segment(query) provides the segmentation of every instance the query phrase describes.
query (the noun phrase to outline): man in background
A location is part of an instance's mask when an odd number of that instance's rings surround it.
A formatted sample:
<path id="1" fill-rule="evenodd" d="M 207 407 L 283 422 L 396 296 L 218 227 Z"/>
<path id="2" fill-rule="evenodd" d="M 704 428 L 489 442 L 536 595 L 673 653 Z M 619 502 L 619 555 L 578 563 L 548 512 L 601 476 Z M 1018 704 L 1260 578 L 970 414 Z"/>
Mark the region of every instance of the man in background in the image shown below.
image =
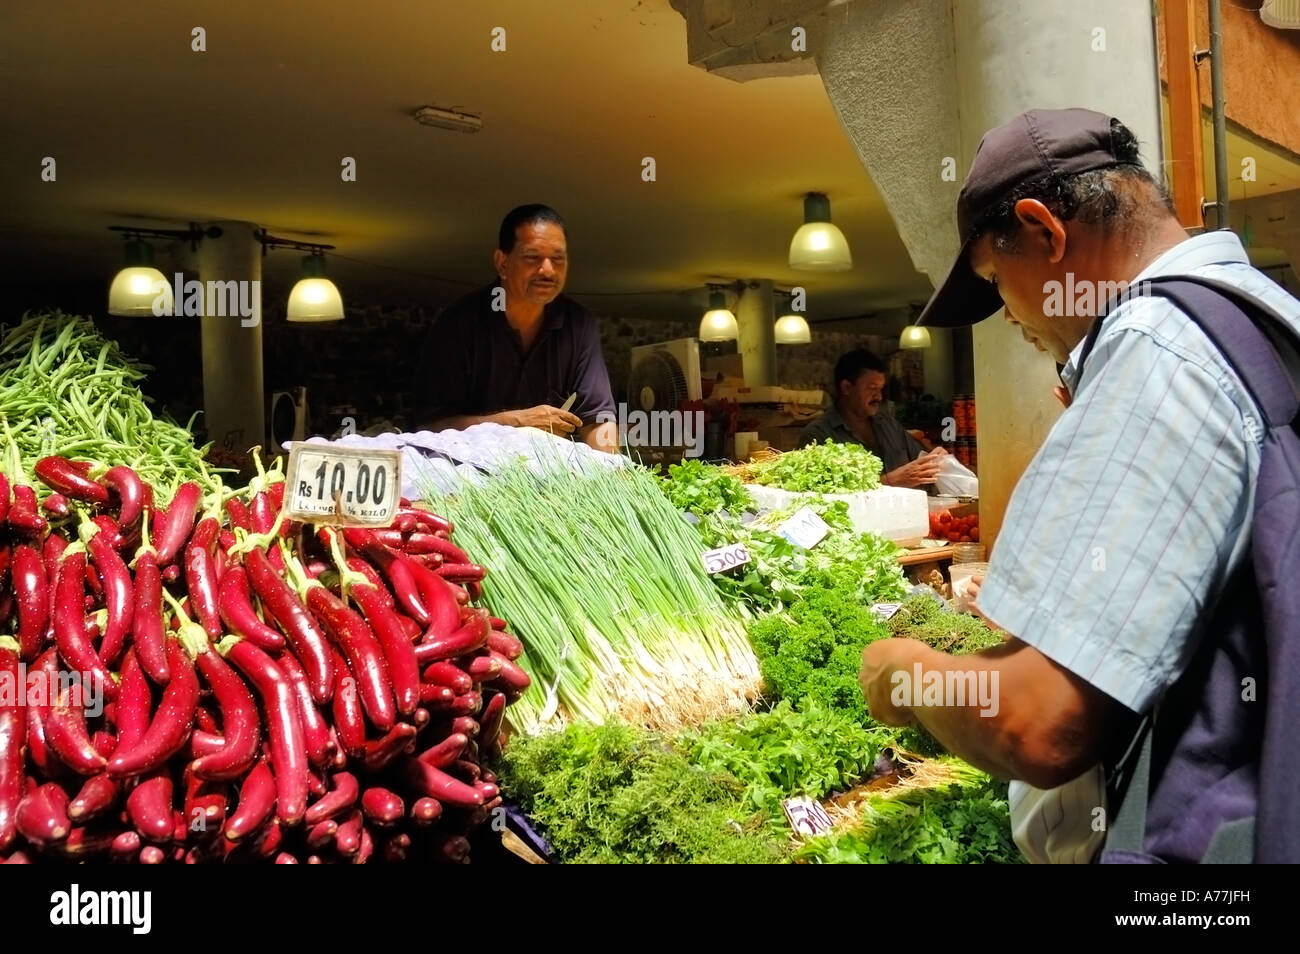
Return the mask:
<path id="1" fill-rule="evenodd" d="M 499 280 L 458 300 L 441 313 L 423 343 L 416 386 L 418 425 L 431 430 L 462 429 L 487 421 L 514 427 L 533 427 L 562 435 L 573 434 L 597 450 L 618 452 L 616 424 L 599 422 L 598 417 L 615 411 L 596 321 L 583 306 L 562 294 L 568 269 L 566 225 L 554 209 L 536 203 L 512 209 L 502 221 L 493 260 Z"/>
<path id="2" fill-rule="evenodd" d="M 837 361 L 834 372 L 834 406 L 820 418 L 806 426 L 800 436 L 800 445 L 804 446 L 829 439 L 839 443 L 855 443 L 863 446 L 882 460 L 884 471 L 881 480 L 884 485 L 913 488 L 933 484 L 938 476 L 939 466 L 938 455 L 946 453 L 940 446 L 929 452 L 893 418 L 880 412 L 886 380 L 886 366 L 880 358 L 864 348 L 847 352 Z"/>

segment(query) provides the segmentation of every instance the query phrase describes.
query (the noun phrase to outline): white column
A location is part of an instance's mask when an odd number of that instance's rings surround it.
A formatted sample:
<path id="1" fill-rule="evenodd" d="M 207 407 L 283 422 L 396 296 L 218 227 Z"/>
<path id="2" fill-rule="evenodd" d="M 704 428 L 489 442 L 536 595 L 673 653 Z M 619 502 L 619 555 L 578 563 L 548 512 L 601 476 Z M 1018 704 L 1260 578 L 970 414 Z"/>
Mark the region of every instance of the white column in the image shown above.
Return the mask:
<path id="1" fill-rule="evenodd" d="M 776 384 L 776 352 L 774 332 L 775 309 L 772 280 L 747 281 L 736 305 L 736 315 L 739 328 L 738 348 L 742 356 L 746 385 L 753 387 Z"/>
<path id="2" fill-rule="evenodd" d="M 1150 6 L 1130 0 L 1097 0 L 1087 3 L 1045 3 L 1039 0 L 878 0 L 849 4 L 816 38 L 818 68 L 834 108 L 887 206 L 916 267 L 938 284 L 959 248 L 955 222 L 956 197 L 982 133 L 1028 109 L 1084 106 L 1117 116 L 1136 132 L 1150 168 L 1160 169 L 1161 155 L 1157 65 Z M 1050 391 L 1056 379 L 1053 364 L 1031 348 L 998 316 L 978 325 L 973 334 L 978 420 L 982 536 L 990 540 L 996 533 L 1011 490 L 1061 411 Z M 937 353 L 926 369 L 942 362 Z"/>
<path id="3" fill-rule="evenodd" d="M 204 238 L 199 245 L 199 276 L 205 290 L 205 309 L 201 321 L 204 421 L 211 441 L 241 452 L 255 445 L 265 446 L 265 398 L 263 388 L 261 301 L 262 251 L 251 222 L 223 222 L 205 223 L 223 229 L 220 238 Z M 220 287 L 225 307 L 210 282 L 237 283 Z M 251 315 L 245 317 L 230 301 L 246 306 Z"/>
<path id="4" fill-rule="evenodd" d="M 1147 166 L 1159 175 L 1162 161 L 1158 74 L 1151 11 L 1147 4 L 1123 0 L 1094 0 L 1088 3 L 1044 3 L 1039 0 L 966 0 L 952 4 L 963 174 L 984 131 L 1030 108 L 1088 107 L 1121 119 L 1138 137 Z M 988 539 L 995 535 L 1012 490 L 1062 410 L 1050 391 L 1059 382 L 1052 362 L 1028 345 L 1000 314 L 975 326 L 973 333 L 981 495 L 981 529 Z"/>

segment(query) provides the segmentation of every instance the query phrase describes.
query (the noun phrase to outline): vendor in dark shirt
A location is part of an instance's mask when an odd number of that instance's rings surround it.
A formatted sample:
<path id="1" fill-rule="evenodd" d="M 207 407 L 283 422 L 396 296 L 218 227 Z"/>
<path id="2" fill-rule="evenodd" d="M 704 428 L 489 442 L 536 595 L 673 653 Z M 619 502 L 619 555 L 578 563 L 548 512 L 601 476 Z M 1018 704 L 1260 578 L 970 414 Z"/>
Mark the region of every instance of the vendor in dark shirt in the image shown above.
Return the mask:
<path id="1" fill-rule="evenodd" d="M 529 426 L 564 435 L 574 433 L 593 448 L 613 453 L 618 451 L 614 404 L 595 319 L 580 304 L 562 295 L 568 264 L 565 226 L 559 214 L 545 205 L 525 205 L 510 211 L 502 222 L 493 259 L 500 281 L 460 298 L 438 317 L 423 343 L 416 386 L 417 426 L 432 430 L 461 429 L 486 421 L 517 427 Z M 576 398 L 569 411 L 561 408 L 574 393 Z"/>
<path id="2" fill-rule="evenodd" d="M 947 452 L 940 446 L 929 452 L 893 418 L 879 413 L 886 381 L 886 366 L 880 358 L 864 348 L 845 353 L 836 363 L 834 375 L 834 407 L 804 428 L 800 436 L 801 447 L 829 439 L 841 443 L 858 443 L 882 459 L 884 470 L 881 480 L 884 485 L 913 488 L 934 484 L 940 467 L 936 456 Z"/>

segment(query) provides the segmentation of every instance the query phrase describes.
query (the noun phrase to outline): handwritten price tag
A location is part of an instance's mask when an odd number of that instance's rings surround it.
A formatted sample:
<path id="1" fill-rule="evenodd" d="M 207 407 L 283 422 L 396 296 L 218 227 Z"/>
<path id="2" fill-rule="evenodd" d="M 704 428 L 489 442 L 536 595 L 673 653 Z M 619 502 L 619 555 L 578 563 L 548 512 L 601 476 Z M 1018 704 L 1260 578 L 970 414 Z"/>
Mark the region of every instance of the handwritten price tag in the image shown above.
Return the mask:
<path id="1" fill-rule="evenodd" d="M 285 506 L 287 517 L 306 522 L 339 526 L 383 527 L 392 523 L 398 507 L 401 484 L 401 456 L 398 450 L 364 449 L 300 443 L 291 450 L 287 468 Z"/>
<path id="2" fill-rule="evenodd" d="M 831 529 L 810 507 L 803 507 L 777 528 L 777 533 L 795 545 L 804 549 L 810 549 L 815 546 L 829 534 Z"/>
<path id="3" fill-rule="evenodd" d="M 901 608 L 902 604 L 897 602 L 884 602 L 873 604 L 870 608 L 870 612 L 879 619 L 883 621 L 887 621 L 893 617 Z"/>
<path id="4" fill-rule="evenodd" d="M 736 543 L 710 550 L 700 555 L 706 571 L 711 575 L 748 563 L 751 558 L 747 549 L 743 543 Z"/>
<path id="5" fill-rule="evenodd" d="M 809 836 L 814 836 L 830 830 L 833 826 L 832 821 L 820 804 L 805 796 L 783 800 L 782 805 L 785 814 L 791 826 L 797 833 Z"/>

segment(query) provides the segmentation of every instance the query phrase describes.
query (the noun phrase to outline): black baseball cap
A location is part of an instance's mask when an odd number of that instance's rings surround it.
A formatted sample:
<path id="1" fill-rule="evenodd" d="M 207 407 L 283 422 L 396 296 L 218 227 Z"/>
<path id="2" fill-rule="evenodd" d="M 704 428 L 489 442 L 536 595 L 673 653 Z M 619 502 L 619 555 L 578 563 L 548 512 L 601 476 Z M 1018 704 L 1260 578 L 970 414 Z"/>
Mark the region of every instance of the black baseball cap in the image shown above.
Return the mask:
<path id="1" fill-rule="evenodd" d="M 999 311 L 1003 303 L 995 287 L 975 274 L 968 263 L 971 246 L 986 223 L 980 218 L 1017 187 L 1032 180 L 1077 174 L 1124 164 L 1118 157 L 1112 129 L 1119 121 L 1089 109 L 1074 108 L 1058 110 L 1031 110 L 984 134 L 957 199 L 957 218 L 962 247 L 951 270 L 917 319 L 917 324 L 933 327 L 956 327 L 977 323 Z"/>

